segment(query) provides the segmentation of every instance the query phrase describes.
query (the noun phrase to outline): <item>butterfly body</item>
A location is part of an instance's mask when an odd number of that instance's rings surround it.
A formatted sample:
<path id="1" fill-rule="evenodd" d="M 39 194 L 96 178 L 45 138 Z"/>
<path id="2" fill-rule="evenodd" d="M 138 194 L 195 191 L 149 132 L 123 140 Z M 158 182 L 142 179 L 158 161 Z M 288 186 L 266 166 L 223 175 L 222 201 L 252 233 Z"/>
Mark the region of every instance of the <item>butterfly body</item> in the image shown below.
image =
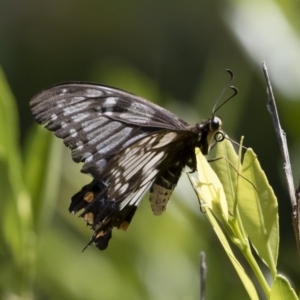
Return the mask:
<path id="1" fill-rule="evenodd" d="M 197 146 L 205 155 L 209 151 L 211 139 L 221 128 L 221 120 L 213 115 L 211 119 L 192 126 L 167 110 L 144 99 L 124 91 L 115 88 L 89 83 L 71 82 L 50 87 L 37 95 L 31 100 L 31 107 L 33 115 L 37 122 L 44 125 L 58 137 L 63 139 L 65 145 L 71 149 L 73 160 L 78 163 L 84 163 L 81 172 L 92 175 L 93 181 L 72 197 L 69 210 L 74 213 L 81 211 L 81 215 L 94 232 L 89 244 L 93 242 L 101 251 L 107 247 L 113 227 L 126 230 L 145 192 L 150 189 L 150 203 L 154 214 L 159 215 L 166 210 L 167 203 L 176 185 L 185 166 L 189 167 L 192 171 L 196 171 L 196 160 L 194 150 Z"/>

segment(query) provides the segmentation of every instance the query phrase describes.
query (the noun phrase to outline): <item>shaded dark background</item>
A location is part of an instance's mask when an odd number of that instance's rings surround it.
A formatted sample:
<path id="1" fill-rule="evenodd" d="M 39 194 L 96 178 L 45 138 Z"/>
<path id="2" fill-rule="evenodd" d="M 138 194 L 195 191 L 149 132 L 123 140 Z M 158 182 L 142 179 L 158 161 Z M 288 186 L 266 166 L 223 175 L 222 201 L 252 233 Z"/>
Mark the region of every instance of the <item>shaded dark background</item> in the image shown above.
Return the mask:
<path id="1" fill-rule="evenodd" d="M 218 111 L 224 123 L 223 130 L 238 142 L 241 135 L 245 135 L 245 145 L 254 149 L 279 201 L 281 239 L 278 269 L 289 276 L 295 288 L 299 287 L 299 267 L 291 219 L 291 211 L 282 170 L 282 161 L 269 114 L 266 109 L 267 95 L 261 65 L 263 59 L 267 62 L 277 101 L 282 124 L 287 133 L 296 181 L 298 181 L 299 159 L 299 117 L 300 113 L 299 94 L 299 29 L 299 6 L 292 0 L 285 6 L 269 1 L 261 1 L 256 4 L 250 1 L 77 1 L 2 1 L 0 3 L 0 62 L 17 102 L 20 120 L 20 148 L 22 153 L 28 139 L 28 133 L 35 125 L 31 116 L 28 104 L 34 94 L 52 84 L 73 80 L 92 81 L 118 87 L 140 95 L 169 109 L 190 123 L 209 117 L 214 104 L 229 79 L 224 69 L 231 68 L 235 76 L 233 84 L 239 89 L 239 94 Z M 160 218 L 153 217 L 145 200 L 126 234 L 116 233 L 109 248 L 103 253 L 91 248 L 82 254 L 81 250 L 91 233 L 80 220 L 67 213 L 68 200 L 88 179 L 79 173 L 79 167 L 73 165 L 67 150 L 63 154 L 62 167 L 52 172 L 54 177 L 61 171 L 59 195 L 53 199 L 53 210 L 41 239 L 37 262 L 36 280 L 33 284 L 33 293 L 37 299 L 83 299 L 193 299 L 197 299 L 198 287 L 198 253 L 203 250 L 207 253 L 209 271 L 207 293 L 207 299 L 222 299 L 225 292 L 230 300 L 247 297 L 237 276 L 205 218 L 199 212 L 196 198 L 186 179 L 182 179 L 173 198 L 168 212 Z M 4 293 L 9 294 L 13 287 L 3 288 Z"/>

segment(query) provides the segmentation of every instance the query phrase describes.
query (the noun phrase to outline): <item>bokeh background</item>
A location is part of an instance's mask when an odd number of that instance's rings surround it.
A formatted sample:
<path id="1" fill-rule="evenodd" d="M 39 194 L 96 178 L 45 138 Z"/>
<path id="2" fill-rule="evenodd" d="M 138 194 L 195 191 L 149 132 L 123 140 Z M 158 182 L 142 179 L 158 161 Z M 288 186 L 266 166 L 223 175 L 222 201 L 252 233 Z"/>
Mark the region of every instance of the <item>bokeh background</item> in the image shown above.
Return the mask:
<path id="1" fill-rule="evenodd" d="M 0 152 L 0 299 L 182 299 L 187 300 L 198 299 L 199 283 L 199 252 L 206 251 L 208 267 L 206 299 L 243 299 L 248 297 L 238 277 L 204 215 L 200 212 L 196 197 L 184 174 L 166 213 L 160 217 L 153 216 L 147 198 L 141 205 L 127 233 L 115 231 L 108 249 L 100 253 L 94 246 L 81 253 L 91 234 L 83 221 L 68 213 L 69 198 L 91 179 L 79 173 L 80 167 L 72 162 L 69 152 L 60 141 L 34 123 L 28 104 L 32 96 L 42 89 L 59 82 L 74 80 L 91 81 L 118 87 L 142 96 L 170 110 L 192 124 L 210 116 L 214 104 L 228 80 L 225 68 L 233 70 L 235 77 L 233 84 L 239 88 L 239 94 L 218 111 L 227 134 L 237 141 L 245 135 L 245 146 L 254 148 L 279 201 L 281 239 L 278 269 L 289 278 L 295 289 L 299 289 L 299 264 L 291 219 L 291 210 L 282 169 L 282 160 L 270 117 L 266 109 L 267 95 L 261 64 L 266 61 L 272 82 L 283 127 L 287 134 L 296 185 L 299 180 L 300 120 L 300 43 L 299 34 L 300 6 L 298 1 L 246 0 L 137 1 L 63 0 L 44 1 L 36 0 L 0 0 L 0 64 L 3 70 L 0 87 L 1 97 L 0 122 L 2 126 Z"/>

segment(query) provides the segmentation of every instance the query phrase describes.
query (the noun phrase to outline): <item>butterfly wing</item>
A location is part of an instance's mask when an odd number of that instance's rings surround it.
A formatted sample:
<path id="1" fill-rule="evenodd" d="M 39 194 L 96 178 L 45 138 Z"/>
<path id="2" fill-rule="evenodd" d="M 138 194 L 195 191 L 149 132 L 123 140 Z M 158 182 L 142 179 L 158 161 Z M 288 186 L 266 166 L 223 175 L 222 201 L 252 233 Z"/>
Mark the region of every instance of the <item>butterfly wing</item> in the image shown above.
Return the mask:
<path id="1" fill-rule="evenodd" d="M 198 134 L 188 130 L 189 125 L 170 112 L 146 100 L 129 93 L 111 87 L 85 83 L 68 83 L 58 85 L 45 90 L 33 98 L 30 104 L 36 121 L 55 133 L 72 151 L 72 157 L 75 162 L 84 162 L 82 172 L 92 174 L 94 180 L 73 197 L 69 210 L 75 213 L 83 208 L 82 216 L 92 228 L 94 232 L 91 242 L 95 243 L 99 249 L 105 249 L 111 236 L 111 231 L 114 226 L 123 229 L 127 228 L 144 193 L 151 187 L 150 200 L 154 213 L 159 214 L 164 210 L 167 202 L 180 176 L 182 169 L 191 159 Z M 186 143 L 187 139 L 191 143 L 189 148 Z"/>
<path id="2" fill-rule="evenodd" d="M 194 133 L 178 131 L 174 132 L 168 131 L 159 131 L 139 140 L 125 149 L 120 153 L 112 158 L 107 165 L 100 180 L 89 185 L 78 195 L 72 199 L 71 210 L 74 213 L 83 208 L 85 209 L 81 215 L 88 222 L 94 230 L 93 236 L 90 242 L 94 242 L 99 249 L 105 249 L 111 236 L 111 231 L 113 227 L 125 230 L 129 225 L 138 205 L 146 191 L 151 187 L 150 194 L 150 199 L 153 210 L 155 214 L 159 214 L 164 211 L 168 200 L 173 190 L 177 183 L 183 169 L 189 162 L 194 155 L 194 151 L 188 151 L 186 144 L 187 134 L 191 140 L 196 138 Z M 99 189 L 93 189 L 96 184 Z"/>
<path id="3" fill-rule="evenodd" d="M 130 124 L 153 127 L 175 129 L 184 128 L 188 124 L 167 110 L 147 100 L 122 90 L 102 85 L 82 82 L 71 82 L 56 85 L 44 90 L 35 96 L 31 101 L 32 110 L 34 115 L 39 116 L 37 122 L 44 123 L 50 121 L 52 123 L 62 114 L 66 122 L 76 122 L 91 118 L 91 113 L 94 117 L 105 116 Z"/>
<path id="4" fill-rule="evenodd" d="M 75 162 L 84 162 L 82 172 L 86 173 L 90 173 L 95 177 L 101 175 L 103 168 L 111 157 L 122 150 L 135 141 L 144 137 L 153 132 L 163 129 L 178 130 L 187 128 L 188 124 L 170 112 L 144 99 L 121 90 L 100 85 L 85 83 L 68 83 L 55 86 L 45 90 L 35 96 L 30 103 L 35 120 L 40 124 L 44 124 L 46 128 L 54 132 L 56 136 L 63 139 L 66 146 L 72 150 L 72 157 Z"/>

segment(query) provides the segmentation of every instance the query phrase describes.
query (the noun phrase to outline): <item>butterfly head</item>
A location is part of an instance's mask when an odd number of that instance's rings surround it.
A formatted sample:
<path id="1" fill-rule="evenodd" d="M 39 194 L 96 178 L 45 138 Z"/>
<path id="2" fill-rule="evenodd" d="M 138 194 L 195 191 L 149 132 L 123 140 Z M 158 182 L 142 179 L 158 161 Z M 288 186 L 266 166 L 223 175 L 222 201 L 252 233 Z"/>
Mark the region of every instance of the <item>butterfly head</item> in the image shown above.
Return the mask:
<path id="1" fill-rule="evenodd" d="M 215 116 L 212 116 L 212 118 L 208 120 L 209 128 L 210 132 L 214 133 L 220 130 L 221 130 L 222 122 L 220 118 Z"/>
<path id="2" fill-rule="evenodd" d="M 196 126 L 198 130 L 199 134 L 199 141 L 197 145 L 200 149 L 203 154 L 205 155 L 209 153 L 212 138 L 214 137 L 216 133 L 220 131 L 222 126 L 222 122 L 220 118 L 213 115 L 211 118 L 203 122 L 197 124 Z"/>

